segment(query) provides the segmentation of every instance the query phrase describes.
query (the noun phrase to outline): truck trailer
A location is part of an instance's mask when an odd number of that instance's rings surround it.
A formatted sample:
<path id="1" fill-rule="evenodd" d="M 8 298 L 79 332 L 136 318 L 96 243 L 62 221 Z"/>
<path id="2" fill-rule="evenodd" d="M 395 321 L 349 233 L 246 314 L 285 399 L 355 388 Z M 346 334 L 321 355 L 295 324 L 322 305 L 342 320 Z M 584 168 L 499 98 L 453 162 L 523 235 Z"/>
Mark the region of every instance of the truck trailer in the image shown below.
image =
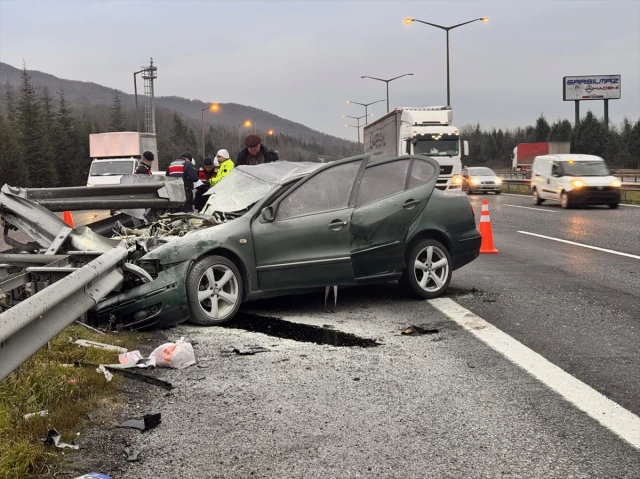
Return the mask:
<path id="1" fill-rule="evenodd" d="M 451 190 L 460 191 L 462 182 L 461 171 L 461 158 L 468 155 L 468 142 L 460 140 L 458 128 L 452 125 L 452 109 L 447 106 L 432 107 L 414 108 L 406 107 L 398 108 L 364 127 L 364 151 L 372 155 L 372 161 L 380 160 L 408 154 L 419 154 L 431 157 L 440 164 L 440 172 L 436 187 L 441 190 Z"/>
<path id="2" fill-rule="evenodd" d="M 516 146 L 513 151 L 512 165 L 512 169 L 516 171 L 530 170 L 534 159 L 537 156 L 552 154 L 566 154 L 570 153 L 570 142 L 539 142 L 535 143 L 521 143 Z"/>
<path id="3" fill-rule="evenodd" d="M 158 159 L 156 135 L 150 133 L 128 132 L 110 132 L 108 133 L 90 134 L 90 155 L 92 159 L 87 186 L 114 184 L 119 184 L 123 175 L 133 174 L 138 166 L 144 152 L 149 151 L 154 154 L 154 160 L 151 168 L 154 172 L 158 170 Z"/>

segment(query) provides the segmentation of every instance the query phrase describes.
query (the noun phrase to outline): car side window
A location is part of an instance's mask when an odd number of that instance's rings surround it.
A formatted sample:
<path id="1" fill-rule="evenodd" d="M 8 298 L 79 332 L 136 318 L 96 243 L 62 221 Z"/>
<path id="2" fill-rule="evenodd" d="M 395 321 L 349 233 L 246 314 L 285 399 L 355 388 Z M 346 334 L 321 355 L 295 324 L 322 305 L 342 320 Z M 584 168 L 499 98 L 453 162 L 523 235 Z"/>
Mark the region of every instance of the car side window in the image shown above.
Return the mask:
<path id="1" fill-rule="evenodd" d="M 356 207 L 362 206 L 403 191 L 405 188 L 407 174 L 411 159 L 395 161 L 374 166 L 368 167 L 365 171 L 360 185 Z"/>
<path id="2" fill-rule="evenodd" d="M 361 165 L 361 160 L 333 167 L 319 173 L 294 190 L 280 202 L 276 216 L 276 221 L 298 216 L 308 215 L 347 207 L 354 182 Z"/>
<path id="3" fill-rule="evenodd" d="M 414 159 L 413 162 L 409 178 L 408 190 L 422 185 L 426 183 L 430 180 L 437 174 L 436 169 L 434 166 L 427 162 L 422 160 Z"/>

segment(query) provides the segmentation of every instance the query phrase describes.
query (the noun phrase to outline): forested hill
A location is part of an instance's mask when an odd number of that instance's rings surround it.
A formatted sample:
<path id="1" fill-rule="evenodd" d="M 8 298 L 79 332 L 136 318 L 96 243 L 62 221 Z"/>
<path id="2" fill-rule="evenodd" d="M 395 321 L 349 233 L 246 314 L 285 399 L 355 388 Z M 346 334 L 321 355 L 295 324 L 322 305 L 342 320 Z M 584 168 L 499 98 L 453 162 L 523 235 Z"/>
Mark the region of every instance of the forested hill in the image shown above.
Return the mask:
<path id="1" fill-rule="evenodd" d="M 353 154 L 359 150 L 356 143 L 319 132 L 299 123 L 278 116 L 269 112 L 249 106 L 232 103 L 220 103 L 220 114 L 205 114 L 205 125 L 224 126 L 236 130 L 239 124 L 248 119 L 256 123 L 258 132 L 262 134 L 268 129 L 273 129 L 276 134 L 285 135 L 295 138 L 304 143 L 320 145 L 324 155 L 330 158 Z M 46 88 L 54 95 L 62 89 L 68 104 L 86 108 L 91 105 L 99 105 L 112 106 L 114 99 L 115 89 L 94 83 L 63 79 L 44 72 L 29 70 L 32 85 L 37 88 Z M 185 118 L 190 118 L 201 122 L 201 110 L 209 105 L 201 100 L 191 100 L 174 96 L 156 98 L 156 106 L 176 111 Z M 0 62 L 0 85 L 10 85 L 18 91 L 21 83 L 22 69 Z M 125 109 L 133 108 L 135 104 L 134 95 L 117 91 L 120 101 Z M 144 102 L 142 81 L 139 77 L 138 88 L 139 102 Z"/>

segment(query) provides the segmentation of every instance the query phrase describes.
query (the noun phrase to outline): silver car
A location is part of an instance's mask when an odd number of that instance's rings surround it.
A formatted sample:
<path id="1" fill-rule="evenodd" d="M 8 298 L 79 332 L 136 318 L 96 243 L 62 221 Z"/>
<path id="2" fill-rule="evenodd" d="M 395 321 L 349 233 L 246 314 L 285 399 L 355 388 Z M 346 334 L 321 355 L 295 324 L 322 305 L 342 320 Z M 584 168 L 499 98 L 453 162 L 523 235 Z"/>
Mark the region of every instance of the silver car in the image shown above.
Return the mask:
<path id="1" fill-rule="evenodd" d="M 486 167 L 468 167 L 463 169 L 462 173 L 463 179 L 462 189 L 467 191 L 467 194 L 492 192 L 499 195 L 501 192 L 502 179 L 496 175 L 494 171 Z"/>

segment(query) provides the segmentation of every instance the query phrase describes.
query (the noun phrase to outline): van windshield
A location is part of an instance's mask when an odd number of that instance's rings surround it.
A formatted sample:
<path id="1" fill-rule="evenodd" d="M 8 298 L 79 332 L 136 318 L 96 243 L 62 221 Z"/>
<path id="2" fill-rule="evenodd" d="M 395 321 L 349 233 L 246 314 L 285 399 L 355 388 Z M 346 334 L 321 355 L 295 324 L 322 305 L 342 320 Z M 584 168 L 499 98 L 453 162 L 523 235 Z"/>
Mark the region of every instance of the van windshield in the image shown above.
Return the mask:
<path id="1" fill-rule="evenodd" d="M 609 172 L 604 161 L 568 161 L 564 162 L 561 162 L 561 167 L 563 175 L 568 176 L 608 176 Z"/>
<path id="2" fill-rule="evenodd" d="M 114 176 L 130 174 L 134 173 L 136 165 L 136 161 L 132 159 L 127 160 L 112 160 L 94 161 L 91 166 L 90 172 L 90 176 Z"/>

